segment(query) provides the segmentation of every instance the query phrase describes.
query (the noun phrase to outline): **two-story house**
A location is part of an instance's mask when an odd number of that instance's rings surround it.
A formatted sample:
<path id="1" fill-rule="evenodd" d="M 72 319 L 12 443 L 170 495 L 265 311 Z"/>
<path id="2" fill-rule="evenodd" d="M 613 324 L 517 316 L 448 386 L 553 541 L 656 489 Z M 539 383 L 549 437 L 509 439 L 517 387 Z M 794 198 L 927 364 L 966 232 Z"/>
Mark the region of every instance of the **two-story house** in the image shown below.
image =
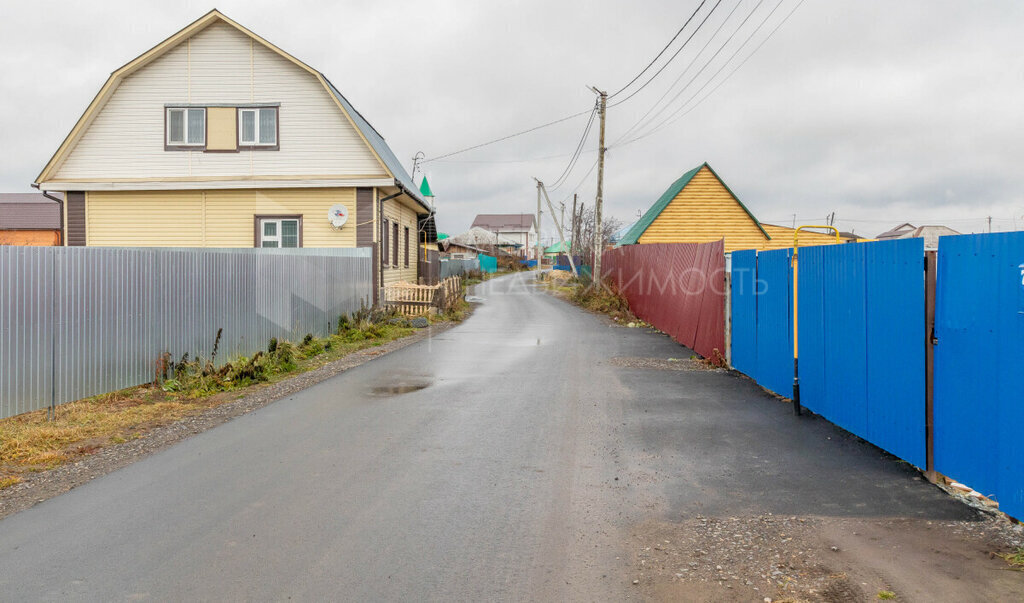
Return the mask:
<path id="1" fill-rule="evenodd" d="M 421 231 L 434 232 L 432 210 L 383 138 L 323 74 L 214 10 L 113 72 L 34 183 L 39 190 L 64 192 L 64 244 L 74 246 L 258 247 L 373 247 L 376 284 L 417 280 L 417 258 Z"/>
<path id="2" fill-rule="evenodd" d="M 533 214 L 478 214 L 474 220 L 471 227 L 479 227 L 520 245 L 519 250 L 520 255 L 527 259 L 536 259 L 537 229 L 535 218 Z"/>

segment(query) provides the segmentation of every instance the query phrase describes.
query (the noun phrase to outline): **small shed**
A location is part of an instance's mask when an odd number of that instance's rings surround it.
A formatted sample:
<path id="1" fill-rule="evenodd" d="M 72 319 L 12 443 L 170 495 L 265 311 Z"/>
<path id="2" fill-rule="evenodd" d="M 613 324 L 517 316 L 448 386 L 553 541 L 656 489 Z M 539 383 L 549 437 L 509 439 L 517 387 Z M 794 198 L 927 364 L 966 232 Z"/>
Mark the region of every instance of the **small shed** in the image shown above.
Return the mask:
<path id="1" fill-rule="evenodd" d="M 47 197 L 40 193 L 0 193 L 0 245 L 43 246 L 58 246 L 62 244 L 61 235 L 61 203 Z"/>

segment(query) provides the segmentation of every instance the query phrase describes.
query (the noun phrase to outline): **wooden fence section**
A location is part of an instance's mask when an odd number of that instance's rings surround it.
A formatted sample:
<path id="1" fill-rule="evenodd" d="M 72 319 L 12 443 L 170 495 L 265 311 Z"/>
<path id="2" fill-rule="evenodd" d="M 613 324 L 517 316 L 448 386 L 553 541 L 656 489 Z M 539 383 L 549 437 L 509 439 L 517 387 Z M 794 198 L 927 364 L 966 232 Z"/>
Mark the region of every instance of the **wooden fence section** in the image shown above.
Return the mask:
<path id="1" fill-rule="evenodd" d="M 418 285 L 410 283 L 397 283 L 386 286 L 384 304 L 390 307 L 395 307 L 405 315 L 418 316 L 429 314 L 435 311 L 444 312 L 454 306 L 461 292 L 461 277 L 455 276 L 444 279 L 436 285 Z"/>

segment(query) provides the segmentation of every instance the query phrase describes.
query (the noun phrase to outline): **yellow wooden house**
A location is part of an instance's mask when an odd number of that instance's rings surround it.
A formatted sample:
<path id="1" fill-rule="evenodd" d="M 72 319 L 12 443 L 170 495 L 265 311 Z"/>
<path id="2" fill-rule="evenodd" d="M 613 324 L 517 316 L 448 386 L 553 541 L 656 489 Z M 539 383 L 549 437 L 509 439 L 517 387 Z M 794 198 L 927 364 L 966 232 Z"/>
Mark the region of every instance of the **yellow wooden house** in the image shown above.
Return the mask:
<path id="1" fill-rule="evenodd" d="M 324 75 L 217 11 L 212 11 L 113 72 L 33 184 L 42 191 L 64 192 L 65 246 L 261 247 L 371 247 L 375 258 L 374 280 L 378 286 L 397 281 L 417 282 L 417 259 L 423 232 L 433 232 L 433 210 L 380 134 Z"/>
<path id="2" fill-rule="evenodd" d="M 708 164 L 705 163 L 681 175 L 620 239 L 619 245 L 655 243 L 701 243 L 724 240 L 726 252 L 748 249 L 767 250 L 793 246 L 794 229 L 761 223 Z M 834 236 L 816 232 L 800 231 L 800 246 L 837 243 Z"/>

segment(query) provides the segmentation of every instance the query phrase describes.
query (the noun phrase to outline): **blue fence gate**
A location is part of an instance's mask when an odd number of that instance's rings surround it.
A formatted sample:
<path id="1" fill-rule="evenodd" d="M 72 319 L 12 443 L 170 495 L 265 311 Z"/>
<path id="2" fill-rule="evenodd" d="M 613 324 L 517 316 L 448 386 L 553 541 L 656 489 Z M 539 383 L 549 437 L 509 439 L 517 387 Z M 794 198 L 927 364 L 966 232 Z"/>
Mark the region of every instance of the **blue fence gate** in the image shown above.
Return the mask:
<path id="1" fill-rule="evenodd" d="M 926 466 L 924 240 L 908 239 L 894 241 L 801 248 L 798 254 L 798 314 L 799 370 L 802 404 L 852 433 L 920 467 Z"/>
<path id="2" fill-rule="evenodd" d="M 997 499 L 1003 512 L 1019 518 L 1024 517 L 1024 232 L 941 237 L 939 243 L 936 304 L 934 406 L 935 434 L 935 469 Z"/>

